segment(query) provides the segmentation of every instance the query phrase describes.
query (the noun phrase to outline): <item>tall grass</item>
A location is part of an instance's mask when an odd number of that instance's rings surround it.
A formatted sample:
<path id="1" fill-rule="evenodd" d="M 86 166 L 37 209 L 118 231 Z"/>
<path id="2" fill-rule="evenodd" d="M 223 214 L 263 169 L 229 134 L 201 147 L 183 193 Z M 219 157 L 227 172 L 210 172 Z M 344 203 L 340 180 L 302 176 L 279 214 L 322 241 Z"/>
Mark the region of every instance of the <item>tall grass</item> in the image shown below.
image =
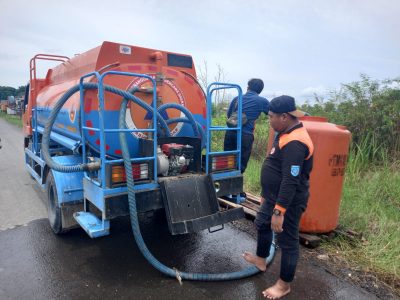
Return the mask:
<path id="1" fill-rule="evenodd" d="M 347 167 L 347 174 L 359 174 L 364 171 L 368 169 L 377 165 L 388 165 L 390 161 L 388 149 L 378 142 L 375 135 L 370 132 L 358 143 L 353 143 L 350 151 L 349 160 Z"/>
<path id="2" fill-rule="evenodd" d="M 267 116 L 263 113 L 256 122 L 254 134 L 257 138 L 255 140 L 253 145 L 252 156 L 257 159 L 262 159 L 265 157 L 269 134 L 269 124 Z M 225 134 L 225 131 L 213 131 L 211 134 L 211 140 L 212 142 L 211 147 L 213 151 L 223 151 L 223 142 Z M 212 119 L 212 126 L 226 126 L 226 117 L 225 113 L 221 113 L 215 115 Z"/>
<path id="3" fill-rule="evenodd" d="M 364 239 L 354 242 L 341 239 L 334 240 L 334 244 L 326 245 L 327 249 L 338 251 L 351 266 L 364 271 L 371 271 L 395 288 L 400 290 L 400 173 L 399 162 L 391 161 L 388 156 L 387 149 L 381 147 L 368 136 L 359 144 L 354 145 L 349 158 L 340 210 L 340 224 L 362 234 Z"/>
<path id="4" fill-rule="evenodd" d="M 252 151 L 252 158 L 258 160 L 263 160 L 266 156 L 267 147 L 268 143 L 269 135 L 269 124 L 268 117 L 264 114 L 262 113 L 259 118 L 256 122 L 254 134 L 255 138 Z"/>

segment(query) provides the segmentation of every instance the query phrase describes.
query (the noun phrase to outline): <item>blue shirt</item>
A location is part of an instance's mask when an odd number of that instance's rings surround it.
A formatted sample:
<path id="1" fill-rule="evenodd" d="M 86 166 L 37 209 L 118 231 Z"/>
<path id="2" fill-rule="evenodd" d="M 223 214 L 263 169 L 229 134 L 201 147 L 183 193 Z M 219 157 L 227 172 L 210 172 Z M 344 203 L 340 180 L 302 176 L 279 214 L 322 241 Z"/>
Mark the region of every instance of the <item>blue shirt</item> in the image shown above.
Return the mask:
<path id="1" fill-rule="evenodd" d="M 242 127 L 242 132 L 253 134 L 255 125 L 255 122 L 263 111 L 266 114 L 268 114 L 269 106 L 269 101 L 265 98 L 259 96 L 256 92 L 252 91 L 247 91 L 242 98 L 242 110 L 246 115 L 247 119 L 247 123 Z M 237 97 L 235 97 L 230 104 L 227 114 L 229 118 L 232 112 L 237 110 L 236 105 L 237 101 Z"/>

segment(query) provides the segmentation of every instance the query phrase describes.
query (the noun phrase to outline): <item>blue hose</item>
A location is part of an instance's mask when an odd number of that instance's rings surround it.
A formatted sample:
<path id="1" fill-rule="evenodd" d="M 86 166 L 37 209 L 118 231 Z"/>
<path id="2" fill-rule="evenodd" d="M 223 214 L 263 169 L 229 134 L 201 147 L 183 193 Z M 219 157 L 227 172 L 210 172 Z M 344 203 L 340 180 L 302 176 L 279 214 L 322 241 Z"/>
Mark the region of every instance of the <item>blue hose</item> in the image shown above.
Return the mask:
<path id="1" fill-rule="evenodd" d="M 175 103 L 166 103 L 168 104 L 164 104 L 158 107 L 158 111 L 160 114 L 165 111 L 165 110 L 170 108 L 174 108 L 183 112 L 189 120 L 192 125 L 193 130 L 195 135 L 197 136 L 201 136 L 200 135 L 198 131 L 198 128 L 196 124 L 197 123 L 194 118 L 190 111 L 189 111 L 184 107 Z"/>
<path id="2" fill-rule="evenodd" d="M 146 245 L 141 234 L 137 214 L 136 201 L 130 156 L 128 147 L 124 132 L 119 133 L 120 142 L 127 180 L 128 198 L 130 217 L 131 225 L 134 237 L 137 245 L 143 255 L 153 267 L 168 276 L 176 278 L 180 281 L 183 279 L 187 280 L 206 281 L 222 281 L 240 279 L 254 275 L 260 272 L 259 268 L 252 266 L 240 271 L 228 273 L 213 274 L 195 273 L 181 272 L 176 269 L 172 269 L 166 266 L 156 259 L 149 250 Z M 122 129 L 126 128 L 125 119 L 126 107 L 129 99 L 124 99 L 121 103 L 119 119 L 119 127 Z M 267 265 L 271 262 L 275 253 L 275 246 L 271 245 L 270 254 L 267 260 Z"/>
<path id="3" fill-rule="evenodd" d="M 85 164 L 70 165 L 68 166 L 57 163 L 52 158 L 49 151 L 49 145 L 51 130 L 58 114 L 61 109 L 71 96 L 80 90 L 80 85 L 76 85 L 71 88 L 58 100 L 50 114 L 48 121 L 46 123 L 42 139 L 42 152 L 43 158 L 48 166 L 52 169 L 59 172 L 67 173 L 87 171 L 97 170 L 101 167 L 99 162 L 93 162 Z M 154 109 L 143 101 L 129 92 L 111 86 L 105 85 L 104 89 L 110 92 L 121 96 L 125 99 L 129 99 L 142 107 L 151 113 Z M 168 125 L 159 113 L 157 111 L 157 115 L 159 123 L 164 130 L 166 135 L 170 136 Z M 98 89 L 98 84 L 94 83 L 83 83 L 83 89 L 87 90 L 90 89 Z M 130 90 L 133 91 L 135 87 Z"/>
<path id="4" fill-rule="evenodd" d="M 161 272 L 168 276 L 176 278 L 181 282 L 181 279 L 203 281 L 221 281 L 239 279 L 251 276 L 261 272 L 257 267 L 252 266 L 240 271 L 228 273 L 213 274 L 193 273 L 182 272 L 168 267 L 159 262 L 151 253 L 147 247 L 141 234 L 137 215 L 136 202 L 132 172 L 132 168 L 128 146 L 124 132 L 120 132 L 119 136 L 126 174 L 127 182 L 129 207 L 131 224 L 135 240 L 141 252 L 151 265 Z M 44 159 L 49 167 L 57 171 L 67 173 L 98 169 L 100 165 L 91 165 L 92 163 L 67 166 L 56 163 L 52 158 L 49 152 L 49 145 L 51 129 L 60 110 L 67 100 L 80 89 L 78 84 L 67 91 L 57 102 L 52 111 L 46 124 L 42 139 L 42 154 Z M 130 93 L 110 86 L 104 86 L 105 90 L 119 95 L 123 97 L 121 104 L 119 119 L 119 128 L 126 128 L 125 117 L 127 105 L 128 101 L 132 101 L 149 111 L 153 111 L 150 106 Z M 188 119 L 192 124 L 195 134 L 203 136 L 202 128 L 194 119 L 190 112 L 184 108 L 175 104 L 166 104 L 161 107 L 157 113 L 158 120 L 169 137 L 169 129 L 166 121 L 161 117 L 160 113 L 168 108 L 176 108 L 184 112 Z M 95 83 L 83 83 L 83 89 L 97 89 L 99 86 Z M 272 260 L 275 253 L 275 246 L 272 244 L 269 257 L 266 259 L 268 265 Z M 173 119 L 169 123 L 177 121 Z M 186 119 L 183 120 L 178 121 L 187 122 Z M 135 88 L 129 91 L 134 92 Z"/>

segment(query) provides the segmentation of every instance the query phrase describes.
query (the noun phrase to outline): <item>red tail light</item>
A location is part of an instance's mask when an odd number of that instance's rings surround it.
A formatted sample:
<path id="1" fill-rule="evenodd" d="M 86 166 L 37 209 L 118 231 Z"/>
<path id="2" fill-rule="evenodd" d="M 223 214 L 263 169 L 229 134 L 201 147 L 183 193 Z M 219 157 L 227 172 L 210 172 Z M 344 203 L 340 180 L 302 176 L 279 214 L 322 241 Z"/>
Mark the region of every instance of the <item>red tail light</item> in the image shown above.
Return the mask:
<path id="1" fill-rule="evenodd" d="M 132 171 L 134 180 L 139 180 L 148 179 L 149 177 L 149 170 L 148 163 L 143 163 L 141 164 L 132 164 Z M 126 177 L 125 170 L 124 166 L 119 165 L 117 166 L 112 166 L 111 178 L 111 182 L 112 184 L 116 184 L 125 183 L 126 181 Z"/>
<path id="2" fill-rule="evenodd" d="M 234 155 L 230 155 L 222 156 L 224 155 L 221 155 L 217 156 L 213 156 L 211 159 L 211 171 L 218 171 L 225 170 L 236 169 L 237 167 L 236 160 L 236 156 Z"/>

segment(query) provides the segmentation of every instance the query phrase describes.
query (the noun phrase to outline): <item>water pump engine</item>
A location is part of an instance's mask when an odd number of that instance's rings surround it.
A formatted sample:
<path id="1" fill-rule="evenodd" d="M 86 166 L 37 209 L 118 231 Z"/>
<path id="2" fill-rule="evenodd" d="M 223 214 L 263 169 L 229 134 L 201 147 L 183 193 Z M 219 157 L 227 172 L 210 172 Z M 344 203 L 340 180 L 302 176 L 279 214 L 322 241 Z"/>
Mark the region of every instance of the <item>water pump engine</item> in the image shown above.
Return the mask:
<path id="1" fill-rule="evenodd" d="M 189 164 L 193 161 L 194 155 L 194 147 L 187 145 L 178 144 L 174 143 L 168 144 L 163 144 L 157 154 L 158 159 L 159 173 L 164 176 L 173 176 L 185 173 L 188 169 Z"/>

